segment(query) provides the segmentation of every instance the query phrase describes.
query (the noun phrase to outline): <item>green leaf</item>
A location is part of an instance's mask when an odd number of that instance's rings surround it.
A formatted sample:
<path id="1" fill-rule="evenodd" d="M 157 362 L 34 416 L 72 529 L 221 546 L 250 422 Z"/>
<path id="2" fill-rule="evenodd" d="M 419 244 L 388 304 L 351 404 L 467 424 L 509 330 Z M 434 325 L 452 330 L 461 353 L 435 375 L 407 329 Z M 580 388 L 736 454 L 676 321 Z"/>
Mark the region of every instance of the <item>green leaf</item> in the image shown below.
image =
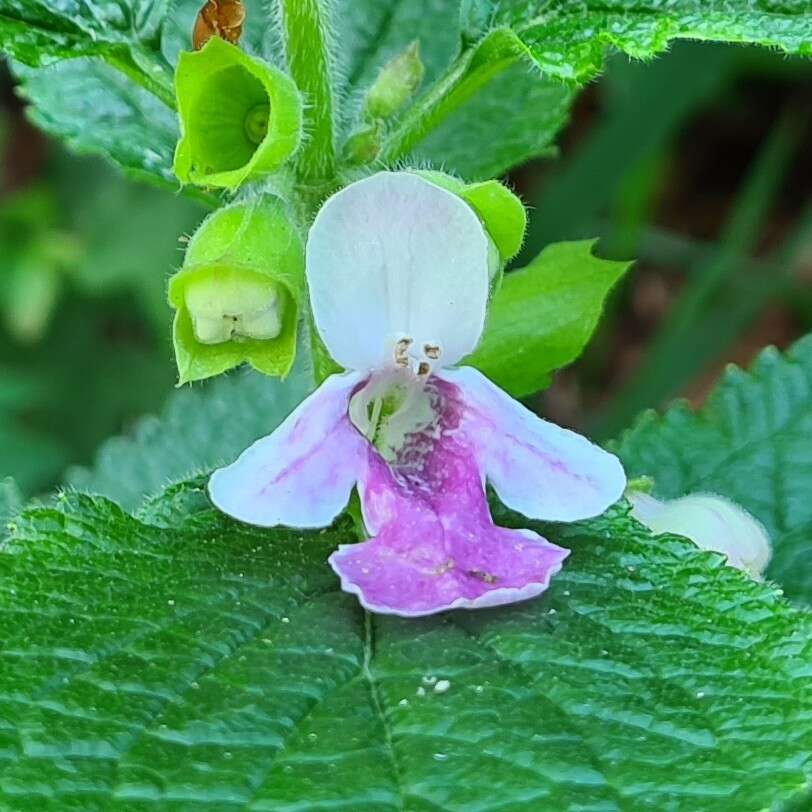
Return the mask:
<path id="1" fill-rule="evenodd" d="M 774 2 L 755 0 L 682 0 L 666 3 L 659 0 L 638 0 L 632 4 L 624 0 L 554 0 L 544 3 L 533 0 L 509 0 L 500 3 L 495 22 L 512 28 L 539 69 L 551 76 L 583 82 L 600 72 L 608 48 L 616 48 L 639 60 L 649 58 L 665 50 L 672 39 L 696 39 L 758 44 L 778 48 L 788 53 L 812 55 L 812 17 L 807 0 L 781 0 Z"/>
<path id="2" fill-rule="evenodd" d="M 812 603 L 812 477 L 812 342 L 810 335 L 794 345 L 784 356 L 772 347 L 763 352 L 748 373 L 731 366 L 698 414 L 683 404 L 675 405 L 662 416 L 647 411 L 614 445 L 630 476 L 650 475 L 655 481 L 654 494 L 666 499 L 697 491 L 720 493 L 743 506 L 764 524 L 773 541 L 774 555 L 766 575 L 782 584 L 790 596 Z"/>
<path id="3" fill-rule="evenodd" d="M 492 300 L 484 333 L 477 350 L 464 362 L 478 368 L 515 397 L 526 396 L 548 385 L 551 372 L 575 360 L 581 353 L 597 325 L 605 299 L 614 284 L 628 268 L 631 263 L 603 260 L 591 254 L 595 241 L 553 243 L 525 268 L 508 273 Z"/>
<path id="4" fill-rule="evenodd" d="M 309 374 L 295 370 L 284 383 L 244 370 L 199 385 L 178 390 L 172 394 L 161 416 L 142 419 L 130 435 L 111 439 L 102 446 L 92 469 L 74 469 L 68 473 L 67 483 L 77 488 L 109 497 L 127 509 L 135 509 L 146 496 L 156 495 L 168 482 L 186 478 L 230 461 L 255 440 L 273 430 L 313 387 Z"/>
<path id="5" fill-rule="evenodd" d="M 479 90 L 452 112 L 416 145 L 413 155 L 416 160 L 429 162 L 470 180 L 483 180 L 499 176 L 529 159 L 554 152 L 553 144 L 555 137 L 568 120 L 569 111 L 576 94 L 575 88 L 541 76 L 524 62 L 519 62 L 493 77 Z"/>
<path id="6" fill-rule="evenodd" d="M 805 786 L 812 748 L 810 619 L 761 586 L 678 538 L 653 539 L 622 514 L 578 526 L 545 528 L 552 540 L 573 548 L 573 554 L 545 597 L 512 607 L 413 620 L 367 616 L 339 587 L 324 559 L 351 530 L 348 521 L 324 533 L 249 529 L 211 511 L 198 485 L 172 491 L 137 521 L 103 499 L 70 496 L 56 508 L 25 512 L 0 557 L 5 663 L 0 682 L 3 747 L 2 793 L 11 809 L 104 812 L 157 808 L 170 812 L 331 809 L 349 812 L 578 809 L 667 809 L 674 812 L 758 812 Z"/>
<path id="7" fill-rule="evenodd" d="M 15 68 L 21 80 L 20 93 L 30 104 L 28 114 L 33 123 L 46 132 L 65 141 L 76 152 L 100 155 L 112 161 L 132 177 L 176 189 L 180 187 L 172 172 L 173 154 L 178 133 L 177 121 L 174 113 L 151 94 L 105 63 L 96 59 L 74 59 L 40 69 L 30 69 L 20 65 Z"/>

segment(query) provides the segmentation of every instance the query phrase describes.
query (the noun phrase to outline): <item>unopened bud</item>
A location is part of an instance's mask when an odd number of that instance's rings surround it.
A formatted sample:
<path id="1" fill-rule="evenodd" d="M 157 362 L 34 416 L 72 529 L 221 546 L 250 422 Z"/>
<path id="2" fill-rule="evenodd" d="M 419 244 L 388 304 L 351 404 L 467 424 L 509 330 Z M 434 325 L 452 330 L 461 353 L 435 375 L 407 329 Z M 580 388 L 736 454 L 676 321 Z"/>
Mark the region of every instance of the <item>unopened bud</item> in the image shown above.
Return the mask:
<path id="1" fill-rule="evenodd" d="M 361 126 L 349 137 L 344 147 L 344 157 L 347 162 L 352 165 L 368 164 L 374 161 L 380 152 L 383 135 L 383 127 L 379 119 Z"/>
<path id="2" fill-rule="evenodd" d="M 197 185 L 235 189 L 246 180 L 258 178 L 275 171 L 293 155 L 301 141 L 302 105 L 297 88 L 289 76 L 263 61 L 249 55 L 215 35 L 198 52 L 182 52 L 177 67 L 175 81 L 181 136 L 176 149 L 173 170 L 180 181 Z"/>
<path id="3" fill-rule="evenodd" d="M 212 376 L 245 362 L 270 375 L 285 376 L 294 360 L 298 312 L 304 280 L 304 259 L 302 242 L 280 199 L 267 196 L 222 208 L 207 218 L 189 242 L 183 267 L 169 282 L 169 300 L 176 311 L 173 332 L 180 383 Z"/>
<path id="4" fill-rule="evenodd" d="M 632 515 L 656 534 L 670 533 L 687 537 L 703 550 L 713 551 L 726 555 L 729 565 L 746 572 L 755 578 L 761 578 L 769 560 L 771 551 L 769 538 L 764 527 L 744 509 L 727 498 L 714 494 L 697 493 L 673 500 L 661 501 L 645 493 L 633 490 L 626 493 L 627 498 L 633 506 Z"/>
<path id="5" fill-rule="evenodd" d="M 365 117 L 385 119 L 391 116 L 408 102 L 422 82 L 425 70 L 419 54 L 419 40 L 414 40 L 406 50 L 392 59 L 382 68 L 367 95 L 364 108 Z"/>

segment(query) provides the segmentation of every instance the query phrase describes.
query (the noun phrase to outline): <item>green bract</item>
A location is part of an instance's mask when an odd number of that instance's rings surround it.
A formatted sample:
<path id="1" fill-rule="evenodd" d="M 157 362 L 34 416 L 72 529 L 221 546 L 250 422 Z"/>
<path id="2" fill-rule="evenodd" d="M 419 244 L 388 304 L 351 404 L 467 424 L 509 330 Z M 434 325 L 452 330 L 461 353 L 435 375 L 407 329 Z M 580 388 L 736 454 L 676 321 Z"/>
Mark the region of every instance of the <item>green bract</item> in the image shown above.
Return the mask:
<path id="1" fill-rule="evenodd" d="M 269 375 L 286 376 L 294 360 L 298 315 L 304 279 L 304 258 L 302 241 L 281 200 L 268 195 L 220 209 L 205 221 L 190 241 L 182 269 L 169 282 L 169 300 L 176 312 L 173 329 L 173 336 L 180 383 L 211 377 L 244 362 Z"/>
<path id="2" fill-rule="evenodd" d="M 180 53 L 175 79 L 181 134 L 175 154 L 173 170 L 183 183 L 234 189 L 246 180 L 273 172 L 294 154 L 301 139 L 302 103 L 294 82 L 286 74 L 217 37 L 212 37 L 201 51 Z"/>
<path id="3" fill-rule="evenodd" d="M 426 170 L 410 170 L 427 180 L 460 196 L 477 212 L 494 244 L 499 254 L 500 260 L 503 265 L 518 253 L 523 241 L 526 225 L 526 212 L 521 200 L 499 181 L 491 180 L 468 184 L 459 179 L 438 171 Z"/>

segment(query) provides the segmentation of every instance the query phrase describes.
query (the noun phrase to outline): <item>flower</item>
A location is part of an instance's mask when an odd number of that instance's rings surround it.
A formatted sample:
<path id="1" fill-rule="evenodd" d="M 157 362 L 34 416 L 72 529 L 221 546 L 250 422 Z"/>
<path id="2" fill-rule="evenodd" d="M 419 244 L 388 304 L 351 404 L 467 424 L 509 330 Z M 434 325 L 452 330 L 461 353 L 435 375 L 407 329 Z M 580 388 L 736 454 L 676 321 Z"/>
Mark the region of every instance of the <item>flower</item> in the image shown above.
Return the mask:
<path id="1" fill-rule="evenodd" d="M 669 533 L 683 536 L 691 540 L 701 549 L 720 553 L 726 556 L 728 565 L 741 570 L 757 579 L 761 578 L 769 560 L 771 552 L 770 541 L 764 526 L 737 504 L 717 494 L 695 493 L 673 500 L 661 501 L 645 493 L 629 489 L 627 497 L 633 507 L 632 515 L 656 534 Z"/>
<path id="2" fill-rule="evenodd" d="M 304 248 L 296 226 L 284 203 L 273 195 L 263 194 L 220 208 L 207 217 L 189 241 L 181 270 L 170 279 L 168 287 L 169 302 L 176 312 L 173 324 L 173 341 L 180 383 L 204 379 L 246 362 L 267 375 L 286 376 L 295 357 L 299 303 L 304 294 Z"/>
<path id="3" fill-rule="evenodd" d="M 535 519 L 571 521 L 598 514 L 622 495 L 626 479 L 618 459 L 576 434 L 541 420 L 471 367 L 454 366 L 473 350 L 483 329 L 488 295 L 489 239 L 475 211 L 461 198 L 414 174 L 382 172 L 343 188 L 323 205 L 311 229 L 306 249 L 306 273 L 316 327 L 327 348 L 347 372 L 332 375 L 270 435 L 254 444 L 233 464 L 214 473 L 208 490 L 218 508 L 245 522 L 263 526 L 323 527 L 330 524 L 346 505 L 353 487 L 357 486 L 369 541 L 341 546 L 328 559 L 346 591 L 356 594 L 365 608 L 377 612 L 416 617 L 449 609 L 491 606 L 529 598 L 543 592 L 569 552 L 531 531 L 500 528 L 492 520 L 485 492 L 486 478 L 505 505 Z"/>
<path id="4" fill-rule="evenodd" d="M 181 136 L 176 147 L 173 170 L 180 182 L 234 190 L 247 180 L 259 179 L 277 170 L 294 155 L 301 140 L 302 118 L 302 102 L 293 80 L 281 71 L 259 59 L 252 57 L 218 36 L 213 36 L 198 52 L 181 52 L 175 75 L 175 86 Z"/>

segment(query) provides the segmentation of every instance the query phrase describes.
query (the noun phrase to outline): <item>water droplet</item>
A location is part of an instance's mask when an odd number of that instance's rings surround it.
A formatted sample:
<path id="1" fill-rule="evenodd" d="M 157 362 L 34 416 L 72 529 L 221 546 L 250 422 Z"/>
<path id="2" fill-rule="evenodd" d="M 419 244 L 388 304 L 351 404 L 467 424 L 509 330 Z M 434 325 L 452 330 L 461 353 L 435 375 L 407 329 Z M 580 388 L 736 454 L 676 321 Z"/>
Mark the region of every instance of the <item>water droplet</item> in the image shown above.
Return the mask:
<path id="1" fill-rule="evenodd" d="M 474 689 L 477 694 L 482 694 L 484 691 L 484 686 L 480 685 L 476 685 Z"/>
<path id="2" fill-rule="evenodd" d="M 408 699 L 404 698 L 399 701 L 399 706 L 404 707 L 408 706 L 410 704 L 409 703 Z"/>
<path id="3" fill-rule="evenodd" d="M 169 606 L 174 606 L 175 604 L 175 600 L 173 599 L 169 599 L 167 602 Z"/>
<path id="4" fill-rule="evenodd" d="M 285 616 L 284 615 L 281 619 L 281 622 L 284 623 L 289 623 L 290 621 L 289 617 Z"/>
<path id="5" fill-rule="evenodd" d="M 436 682 L 434 686 L 434 692 L 439 694 L 444 693 L 450 689 L 451 685 L 449 680 L 442 679 Z"/>
<path id="6" fill-rule="evenodd" d="M 229 751 L 225 751 L 223 755 L 226 760 L 230 759 L 233 757 L 231 752 Z"/>
<path id="7" fill-rule="evenodd" d="M 417 696 L 418 696 L 422 697 L 426 695 L 426 691 L 424 687 L 422 685 L 418 687 L 416 691 Z"/>
<path id="8" fill-rule="evenodd" d="M 696 697 L 701 699 L 702 698 L 705 696 L 705 692 L 703 691 L 697 691 L 696 693 Z"/>
<path id="9" fill-rule="evenodd" d="M 439 752 L 433 754 L 433 758 L 435 761 L 442 762 L 447 760 L 448 759 L 448 755 L 444 753 L 439 753 Z"/>
<path id="10" fill-rule="evenodd" d="M 312 741 L 316 741 L 318 738 L 318 734 L 314 732 L 312 732 L 307 735 L 308 740 Z"/>
<path id="11" fill-rule="evenodd" d="M 424 685 L 434 685 L 437 681 L 437 677 L 429 675 L 422 677 L 422 681 Z"/>

